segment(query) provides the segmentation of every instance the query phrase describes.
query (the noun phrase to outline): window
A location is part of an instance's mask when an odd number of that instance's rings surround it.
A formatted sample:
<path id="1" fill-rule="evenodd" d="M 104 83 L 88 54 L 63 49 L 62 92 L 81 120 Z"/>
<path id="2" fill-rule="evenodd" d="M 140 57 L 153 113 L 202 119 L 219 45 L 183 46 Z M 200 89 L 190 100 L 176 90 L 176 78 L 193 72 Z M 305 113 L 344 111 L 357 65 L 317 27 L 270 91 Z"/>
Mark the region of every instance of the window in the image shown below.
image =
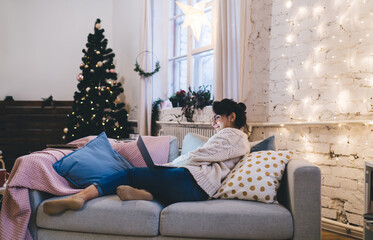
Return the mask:
<path id="1" fill-rule="evenodd" d="M 197 90 L 201 85 L 210 86 L 212 92 L 213 79 L 214 57 L 214 52 L 212 44 L 213 14 L 214 0 L 211 0 L 206 3 L 205 13 L 211 24 L 211 26 L 202 25 L 202 29 L 199 42 L 197 42 L 190 27 L 188 27 L 182 30 L 182 25 L 185 19 L 185 15 L 180 8 L 175 2 L 175 0 L 170 0 L 169 5 L 170 9 L 169 28 L 170 42 L 168 51 L 169 67 L 169 79 L 168 94 L 169 96 L 181 89 L 187 90 L 189 86 L 194 90 Z M 193 6 L 201 0 L 178 0 L 179 2 Z"/>

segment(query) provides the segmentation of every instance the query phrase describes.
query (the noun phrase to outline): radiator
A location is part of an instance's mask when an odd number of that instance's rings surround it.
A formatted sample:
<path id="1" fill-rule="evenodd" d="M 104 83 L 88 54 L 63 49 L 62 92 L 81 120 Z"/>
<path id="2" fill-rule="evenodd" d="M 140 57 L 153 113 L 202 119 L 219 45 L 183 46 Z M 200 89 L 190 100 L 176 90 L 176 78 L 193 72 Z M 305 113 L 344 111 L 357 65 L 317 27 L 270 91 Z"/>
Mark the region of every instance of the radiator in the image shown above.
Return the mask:
<path id="1" fill-rule="evenodd" d="M 189 133 L 194 133 L 208 137 L 210 137 L 214 134 L 214 130 L 211 125 L 210 123 L 199 123 L 179 122 L 181 123 L 173 122 L 168 122 L 158 121 L 157 123 L 158 125 L 159 123 L 160 127 L 159 135 L 171 135 L 177 137 L 179 146 L 180 149 L 182 146 L 182 142 L 185 136 Z"/>

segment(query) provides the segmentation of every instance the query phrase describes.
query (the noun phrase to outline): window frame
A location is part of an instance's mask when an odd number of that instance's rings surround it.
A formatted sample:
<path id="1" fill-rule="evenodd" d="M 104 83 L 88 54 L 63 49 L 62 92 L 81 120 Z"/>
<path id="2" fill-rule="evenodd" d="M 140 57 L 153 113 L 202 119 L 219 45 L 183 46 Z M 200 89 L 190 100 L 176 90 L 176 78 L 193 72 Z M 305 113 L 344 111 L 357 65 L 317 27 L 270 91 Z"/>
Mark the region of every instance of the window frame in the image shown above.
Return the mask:
<path id="1" fill-rule="evenodd" d="M 216 0 L 211 0 L 206 3 L 205 12 L 211 11 L 211 41 L 210 45 L 208 45 L 196 48 L 193 49 L 194 41 L 196 41 L 192 31 L 189 26 L 181 31 L 187 31 L 187 50 L 185 54 L 174 56 L 176 49 L 177 43 L 176 45 L 177 37 L 176 24 L 172 22 L 179 18 L 186 15 L 183 13 L 177 15 L 171 16 L 172 13 L 169 14 L 167 24 L 168 22 L 169 30 L 167 36 L 170 41 L 170 45 L 173 46 L 173 53 L 170 46 L 167 51 L 168 66 L 170 67 L 168 75 L 168 96 L 170 96 L 177 91 L 181 89 L 180 83 L 180 79 L 176 79 L 176 72 L 177 68 L 175 64 L 180 59 L 186 58 L 187 64 L 187 87 L 191 87 L 192 90 L 197 90 L 199 86 L 195 86 L 196 81 L 195 76 L 194 67 L 194 63 L 193 56 L 206 52 L 213 50 L 212 51 L 213 60 L 215 61 L 215 47 L 214 40 L 215 30 L 216 8 Z M 188 0 L 188 5 L 192 5 L 196 4 L 197 0 Z M 178 8 L 174 0 L 169 0 L 169 5 L 172 1 L 176 6 Z M 174 25 L 172 33 L 171 31 L 171 24 Z M 189 89 L 182 89 L 187 91 Z M 214 72 L 214 69 L 211 70 Z"/>

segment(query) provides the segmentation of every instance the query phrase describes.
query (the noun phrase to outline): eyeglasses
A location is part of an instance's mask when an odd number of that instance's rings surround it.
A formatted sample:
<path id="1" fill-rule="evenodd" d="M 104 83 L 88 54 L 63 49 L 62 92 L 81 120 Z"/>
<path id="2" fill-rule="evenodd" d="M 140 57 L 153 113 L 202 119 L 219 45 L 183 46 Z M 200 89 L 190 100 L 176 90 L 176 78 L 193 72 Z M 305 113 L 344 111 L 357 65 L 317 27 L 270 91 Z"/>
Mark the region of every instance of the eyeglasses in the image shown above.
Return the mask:
<path id="1" fill-rule="evenodd" d="M 213 122 L 218 121 L 221 117 L 221 115 L 215 115 L 211 117 L 211 121 Z"/>

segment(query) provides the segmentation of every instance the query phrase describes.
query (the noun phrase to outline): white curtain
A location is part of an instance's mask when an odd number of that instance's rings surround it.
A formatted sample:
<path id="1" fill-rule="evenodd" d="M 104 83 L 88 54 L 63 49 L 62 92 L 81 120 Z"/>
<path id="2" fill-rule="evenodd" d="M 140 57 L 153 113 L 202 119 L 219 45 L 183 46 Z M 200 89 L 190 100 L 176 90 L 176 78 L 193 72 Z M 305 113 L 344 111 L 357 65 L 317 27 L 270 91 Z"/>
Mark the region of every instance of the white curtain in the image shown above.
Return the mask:
<path id="1" fill-rule="evenodd" d="M 154 60 L 151 53 L 153 52 L 153 8 L 154 4 L 153 0 L 144 0 L 144 6 L 142 36 L 141 48 L 141 52 L 139 56 L 139 63 L 142 69 L 146 72 L 152 72 L 155 64 L 151 61 Z M 151 127 L 152 87 L 152 77 L 145 78 L 141 76 L 140 83 L 140 94 L 138 106 L 138 130 L 141 135 L 150 135 Z"/>
<path id="2" fill-rule="evenodd" d="M 217 21 L 215 45 L 215 59 L 214 96 L 215 100 L 220 100 L 224 98 L 229 98 L 238 101 L 245 102 L 248 97 L 250 85 L 249 73 L 250 69 L 250 62 L 248 48 L 248 42 L 252 23 L 250 20 L 250 6 L 253 1 L 243 0 L 217 0 Z"/>

